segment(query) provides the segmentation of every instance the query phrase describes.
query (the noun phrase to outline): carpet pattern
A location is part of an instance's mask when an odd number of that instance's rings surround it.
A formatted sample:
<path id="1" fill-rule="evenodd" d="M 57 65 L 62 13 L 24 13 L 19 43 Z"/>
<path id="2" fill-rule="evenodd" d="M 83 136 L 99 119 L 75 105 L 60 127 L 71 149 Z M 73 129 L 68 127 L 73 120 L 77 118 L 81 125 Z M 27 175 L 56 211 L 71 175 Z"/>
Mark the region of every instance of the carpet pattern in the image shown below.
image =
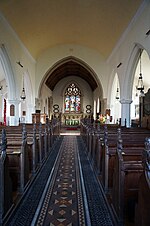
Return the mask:
<path id="1" fill-rule="evenodd" d="M 95 173 L 94 173 L 91 165 L 87 156 L 86 146 L 85 146 L 81 137 L 82 136 L 78 136 L 77 138 L 78 148 L 81 164 L 82 168 L 83 178 L 85 186 L 86 193 L 89 210 L 91 225 L 94 226 L 113 226 L 114 224 L 113 218 L 109 205 L 105 196 L 102 188 Z"/>
<path id="2" fill-rule="evenodd" d="M 43 167 L 40 174 L 34 182 L 31 188 L 25 196 L 22 201 L 4 226 L 75 226 L 112 226 L 114 225 L 109 207 L 98 180 L 94 173 L 87 156 L 86 146 L 85 146 L 81 136 L 60 136 Z"/>
<path id="3" fill-rule="evenodd" d="M 39 202 L 43 192 L 45 186 L 49 176 L 54 164 L 55 160 L 56 159 L 59 152 L 60 147 L 63 139 L 63 136 L 61 136 L 55 143 L 47 160 L 43 166 L 40 173 L 36 178 L 28 192 L 26 193 L 22 199 L 22 201 L 14 211 L 10 215 L 8 220 L 4 224 L 4 226 L 31 226 L 32 220 L 38 207 Z"/>
<path id="4" fill-rule="evenodd" d="M 43 206 L 39 217 L 36 225 L 41 226 L 39 225 L 49 226 L 47 225 L 54 226 L 82 226 L 86 225 L 85 220 L 82 195 L 82 191 L 81 187 L 79 169 L 77 155 L 77 151 L 76 136 L 65 136 L 61 148 L 60 153 L 60 157 L 57 164 L 55 168 L 55 172 L 51 181 L 48 191 L 44 200 Z"/>

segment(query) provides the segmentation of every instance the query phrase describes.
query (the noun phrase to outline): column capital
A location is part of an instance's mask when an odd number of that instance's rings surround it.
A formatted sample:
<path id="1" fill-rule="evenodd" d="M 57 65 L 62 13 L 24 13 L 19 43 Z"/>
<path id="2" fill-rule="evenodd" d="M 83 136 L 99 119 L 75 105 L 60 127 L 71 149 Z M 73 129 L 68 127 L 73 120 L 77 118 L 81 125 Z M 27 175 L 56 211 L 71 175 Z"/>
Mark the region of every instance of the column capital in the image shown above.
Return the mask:
<path id="1" fill-rule="evenodd" d="M 120 102 L 122 104 L 131 104 L 133 101 L 130 99 L 121 99 Z"/>

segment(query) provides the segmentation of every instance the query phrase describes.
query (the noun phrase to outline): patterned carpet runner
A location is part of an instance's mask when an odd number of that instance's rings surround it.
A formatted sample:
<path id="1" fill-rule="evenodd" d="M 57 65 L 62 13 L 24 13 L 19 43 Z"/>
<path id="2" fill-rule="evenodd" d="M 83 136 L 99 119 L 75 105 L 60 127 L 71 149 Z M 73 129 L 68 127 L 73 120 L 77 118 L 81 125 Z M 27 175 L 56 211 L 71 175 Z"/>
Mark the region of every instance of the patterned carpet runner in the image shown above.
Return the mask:
<path id="1" fill-rule="evenodd" d="M 97 178 L 93 171 L 93 170 L 87 157 L 87 151 L 81 136 L 72 135 L 74 136 L 65 135 L 67 136 L 60 136 L 53 148 L 47 160 L 43 166 L 39 175 L 37 176 L 28 192 L 24 196 L 22 200 L 10 216 L 7 222 L 4 226 L 106 226 L 113 226 L 112 216 L 104 194 Z"/>
<path id="2" fill-rule="evenodd" d="M 47 192 L 40 215 L 36 224 L 36 225 L 55 226 L 82 226 L 86 225 L 85 221 L 85 217 L 83 209 L 83 201 L 82 196 L 80 179 L 79 172 L 79 165 L 77 155 L 77 145 L 75 136 L 65 136 L 61 147 L 60 154 L 57 164 L 55 167 L 55 171 Z"/>

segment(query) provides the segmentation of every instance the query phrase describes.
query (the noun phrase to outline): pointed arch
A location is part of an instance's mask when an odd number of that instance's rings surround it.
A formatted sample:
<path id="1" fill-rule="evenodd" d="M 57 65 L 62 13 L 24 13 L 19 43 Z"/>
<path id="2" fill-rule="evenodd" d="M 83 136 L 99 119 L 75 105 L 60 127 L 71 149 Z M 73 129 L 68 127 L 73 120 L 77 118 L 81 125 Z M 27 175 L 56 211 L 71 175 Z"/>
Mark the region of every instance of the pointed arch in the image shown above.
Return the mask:
<path id="1" fill-rule="evenodd" d="M 131 101 L 132 97 L 132 93 L 134 78 L 135 73 L 137 65 L 139 60 L 141 48 L 142 49 L 144 48 L 139 44 L 135 44 L 134 48 L 133 49 L 129 58 L 127 66 L 126 75 L 123 83 L 124 85 L 123 84 L 124 89 L 121 90 L 121 96 L 126 97 L 126 99 L 130 99 Z"/>
<path id="2" fill-rule="evenodd" d="M 2 67 L 4 71 L 6 82 L 8 86 L 8 99 L 10 99 L 11 100 L 16 98 L 16 87 L 15 82 L 14 75 L 11 64 L 10 60 L 4 45 L 2 44 L 0 47 L 0 59 L 2 66 Z"/>
<path id="3" fill-rule="evenodd" d="M 111 89 L 111 99 L 110 103 L 111 115 L 113 119 L 113 122 L 116 123 L 119 119 L 121 116 L 121 111 L 120 96 L 120 85 L 119 80 L 117 72 L 114 77 L 114 78 Z"/>
<path id="4" fill-rule="evenodd" d="M 91 67 L 81 60 L 75 57 L 71 56 L 64 58 L 59 61 L 48 70 L 42 80 L 41 83 L 39 90 L 38 96 L 40 96 L 41 88 L 44 82 L 52 92 L 55 86 L 58 82 L 59 81 L 65 77 L 72 75 L 80 77 L 86 81 L 90 86 L 93 91 L 98 88 L 101 96 L 103 95 L 103 92 L 101 84 L 96 74 L 91 68 L 89 68 Z"/>

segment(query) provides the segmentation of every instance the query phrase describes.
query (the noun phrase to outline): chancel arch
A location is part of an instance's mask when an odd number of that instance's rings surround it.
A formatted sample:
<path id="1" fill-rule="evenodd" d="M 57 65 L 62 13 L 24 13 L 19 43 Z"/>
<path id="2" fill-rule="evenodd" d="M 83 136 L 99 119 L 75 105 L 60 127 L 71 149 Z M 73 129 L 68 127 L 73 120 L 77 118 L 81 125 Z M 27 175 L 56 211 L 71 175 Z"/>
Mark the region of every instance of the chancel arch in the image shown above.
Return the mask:
<path id="1" fill-rule="evenodd" d="M 98 80 L 97 76 L 91 68 L 85 63 L 78 59 L 74 57 L 68 57 L 64 59 L 57 63 L 51 68 L 48 71 L 45 75 L 45 80 L 44 78 L 39 91 L 39 97 L 44 95 L 42 94 L 44 93 L 48 96 L 46 97 L 52 96 L 53 100 L 53 105 L 58 105 L 59 107 L 59 113 L 64 114 L 75 114 L 82 114 L 82 117 L 91 117 L 94 111 L 94 101 L 92 101 L 98 97 L 102 97 L 102 93 L 103 93 L 100 82 Z M 64 103 L 66 98 L 64 94 L 66 90 L 71 84 L 74 84 L 79 89 L 81 94 L 80 98 L 76 96 L 75 100 L 76 99 L 81 102 L 80 103 L 80 112 L 70 110 L 66 112 Z M 90 111 L 86 109 L 86 105 L 90 106 Z M 48 112 L 54 113 L 52 105 L 50 111 Z M 40 110 L 44 111 L 44 107 Z M 68 101 L 70 101 L 70 99 L 68 96 Z M 43 87 L 47 87 L 44 90 Z"/>
<path id="2" fill-rule="evenodd" d="M 89 83 L 90 86 L 93 92 L 97 87 L 101 87 L 101 85 L 98 79 L 96 74 L 94 72 L 90 67 L 90 66 L 86 64 L 86 63 L 75 57 L 72 56 L 65 58 L 56 63 L 53 67 L 49 69 L 45 76 L 45 83 L 49 88 L 49 89 L 53 91 L 55 86 L 59 80 L 65 77 L 73 76 L 77 76 L 82 78 Z"/>

